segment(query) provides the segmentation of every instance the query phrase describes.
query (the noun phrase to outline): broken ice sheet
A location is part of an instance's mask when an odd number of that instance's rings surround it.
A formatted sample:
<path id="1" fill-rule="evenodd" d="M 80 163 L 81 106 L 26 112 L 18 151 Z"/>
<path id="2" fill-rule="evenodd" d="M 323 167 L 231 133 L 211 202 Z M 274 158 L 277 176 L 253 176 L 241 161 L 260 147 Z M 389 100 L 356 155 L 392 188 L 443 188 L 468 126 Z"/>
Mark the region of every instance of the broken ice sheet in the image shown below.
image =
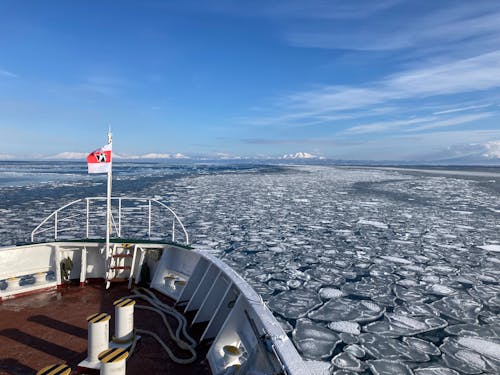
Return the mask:
<path id="1" fill-rule="evenodd" d="M 335 298 L 342 297 L 345 295 L 342 291 L 336 288 L 330 287 L 324 287 L 326 288 L 321 288 L 319 291 L 319 295 L 322 299 L 327 300 Z"/>
<path id="2" fill-rule="evenodd" d="M 466 374 L 477 374 L 483 372 L 496 373 L 500 373 L 500 340 L 496 338 L 468 337 L 447 337 L 439 348 L 443 353 L 443 360 L 448 366 Z"/>
<path id="3" fill-rule="evenodd" d="M 401 362 L 397 361 L 385 360 L 374 360 L 372 361 L 368 361 L 368 364 L 373 375 L 413 375 L 413 373 L 409 367 L 405 364 Z"/>
<path id="4" fill-rule="evenodd" d="M 460 373 L 455 370 L 449 368 L 433 366 L 429 366 L 431 367 L 420 367 L 413 370 L 414 374 L 417 375 L 460 375 Z"/>
<path id="5" fill-rule="evenodd" d="M 288 319 L 296 319 L 304 316 L 313 308 L 323 304 L 317 293 L 306 289 L 300 289 L 298 290 L 288 290 L 271 297 L 268 302 L 269 308 L 274 312 Z"/>
<path id="6" fill-rule="evenodd" d="M 337 368 L 356 372 L 360 372 L 364 370 L 366 366 L 365 366 L 363 362 L 351 354 L 347 352 L 342 352 L 335 356 L 332 360 L 332 364 Z"/>
<path id="7" fill-rule="evenodd" d="M 436 347 L 433 343 L 418 338 L 412 337 L 403 337 L 402 341 L 407 344 L 409 348 L 425 353 L 432 356 L 437 356 L 441 354 L 441 353 L 438 347 Z"/>
<path id="8" fill-rule="evenodd" d="M 335 321 L 327 324 L 328 328 L 329 328 L 334 331 L 339 332 L 349 333 L 355 335 L 359 335 L 360 333 L 360 326 L 357 322 L 343 321 Z"/>
<path id="9" fill-rule="evenodd" d="M 454 296 L 445 297 L 440 300 L 434 302 L 430 305 L 438 310 L 442 315 L 466 323 L 477 323 L 477 318 L 482 306 L 480 303 L 464 295 L 460 295 Z"/>
<path id="10" fill-rule="evenodd" d="M 390 337 L 408 336 L 412 336 L 440 329 L 447 326 L 447 321 L 443 319 L 433 316 L 424 317 L 420 316 L 412 316 L 400 314 L 386 314 L 386 320 L 378 321 L 369 324 L 364 327 L 364 331 Z"/>
<path id="11" fill-rule="evenodd" d="M 392 285 L 387 283 L 387 280 L 379 278 L 375 278 L 371 277 L 369 278 L 365 277 L 360 281 L 346 284 L 342 287 L 342 291 L 346 294 L 363 297 L 369 298 L 372 296 L 380 295 L 385 296 L 392 294 L 391 289 Z"/>
<path id="12" fill-rule="evenodd" d="M 294 342 L 303 356 L 309 359 L 325 359 L 331 356 L 336 347 L 341 341 L 339 335 L 326 328 L 307 319 L 298 319 L 292 335 Z"/>
<path id="13" fill-rule="evenodd" d="M 356 344 L 353 344 L 349 345 L 344 348 L 344 352 L 347 352 L 351 354 L 357 358 L 363 358 L 366 354 L 364 349 L 360 346 Z"/>
<path id="14" fill-rule="evenodd" d="M 395 285 L 393 289 L 396 296 L 400 299 L 409 303 L 420 303 L 428 301 L 431 297 L 425 292 L 424 288 L 413 286 L 409 288 L 404 287 L 400 285 Z"/>
<path id="15" fill-rule="evenodd" d="M 425 352 L 417 351 L 400 341 L 395 339 L 386 337 L 377 334 L 363 333 L 358 336 L 360 345 L 366 353 L 375 358 L 380 359 L 388 359 L 395 360 L 397 359 L 415 362 L 424 362 L 429 361 L 430 358 Z"/>
<path id="16" fill-rule="evenodd" d="M 343 320 L 341 321 L 367 322 L 375 320 L 382 316 L 386 308 L 381 307 L 375 303 L 364 300 L 353 300 L 345 298 L 337 298 L 327 302 L 327 303 L 318 309 L 310 312 L 307 317 L 314 320 L 329 322 Z"/>

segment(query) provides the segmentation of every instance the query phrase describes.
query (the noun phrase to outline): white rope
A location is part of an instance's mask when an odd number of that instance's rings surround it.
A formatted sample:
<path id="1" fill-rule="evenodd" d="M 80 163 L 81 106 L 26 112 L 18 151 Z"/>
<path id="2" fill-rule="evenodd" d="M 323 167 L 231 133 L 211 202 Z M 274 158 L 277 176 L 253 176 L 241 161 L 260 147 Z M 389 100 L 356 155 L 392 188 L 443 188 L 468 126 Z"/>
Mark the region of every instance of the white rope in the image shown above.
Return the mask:
<path id="1" fill-rule="evenodd" d="M 170 338 L 175 341 L 178 346 L 182 349 L 189 351 L 192 355 L 188 358 L 181 358 L 177 357 L 160 337 L 153 332 L 145 330 L 136 329 L 136 333 L 143 333 L 153 336 L 160 344 L 167 353 L 171 360 L 180 364 L 188 364 L 193 362 L 197 359 L 197 355 L 194 349 L 197 343 L 186 331 L 187 321 L 184 316 L 173 308 L 163 303 L 151 292 L 142 288 L 140 290 L 136 289 L 132 290 L 133 295 L 125 297 L 124 298 L 138 298 L 145 300 L 153 306 L 140 305 L 136 305 L 135 308 L 157 312 L 161 317 L 169 333 Z M 167 314 L 173 317 L 179 322 L 175 333 L 174 332 L 165 314 Z M 181 331 L 184 336 L 191 344 L 188 343 L 181 338 Z M 135 348 L 135 341 L 131 351 L 132 353 Z"/>
<path id="2" fill-rule="evenodd" d="M 132 290 L 134 294 L 147 301 L 152 305 L 157 308 L 173 317 L 177 320 L 179 324 L 176 331 L 175 336 L 179 339 L 181 339 L 180 335 L 181 331 L 186 340 L 191 343 L 190 347 L 195 347 L 197 344 L 196 340 L 191 337 L 187 331 L 188 324 L 186 318 L 174 308 L 166 304 L 159 300 L 157 296 L 149 290 L 142 288 Z M 148 296 L 144 295 L 147 294 Z"/>

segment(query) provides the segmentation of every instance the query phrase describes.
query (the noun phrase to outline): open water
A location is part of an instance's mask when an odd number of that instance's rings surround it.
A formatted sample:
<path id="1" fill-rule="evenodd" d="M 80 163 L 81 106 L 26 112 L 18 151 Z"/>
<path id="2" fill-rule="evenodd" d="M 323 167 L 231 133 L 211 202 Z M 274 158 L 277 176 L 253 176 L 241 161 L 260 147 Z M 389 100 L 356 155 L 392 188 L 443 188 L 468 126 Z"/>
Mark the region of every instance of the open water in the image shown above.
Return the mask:
<path id="1" fill-rule="evenodd" d="M 137 163 L 115 163 L 113 196 L 153 197 L 171 206 L 182 218 L 195 245 L 210 249 L 242 275 L 263 297 L 312 369 L 324 374 L 430 374 L 500 374 L 500 170 L 496 168 L 466 168 L 420 170 L 362 167 L 194 164 L 180 165 Z M 105 196 L 106 175 L 87 175 L 85 163 L 0 162 L 0 246 L 28 241 L 31 230 L 46 216 L 65 203 L 85 196 Z"/>

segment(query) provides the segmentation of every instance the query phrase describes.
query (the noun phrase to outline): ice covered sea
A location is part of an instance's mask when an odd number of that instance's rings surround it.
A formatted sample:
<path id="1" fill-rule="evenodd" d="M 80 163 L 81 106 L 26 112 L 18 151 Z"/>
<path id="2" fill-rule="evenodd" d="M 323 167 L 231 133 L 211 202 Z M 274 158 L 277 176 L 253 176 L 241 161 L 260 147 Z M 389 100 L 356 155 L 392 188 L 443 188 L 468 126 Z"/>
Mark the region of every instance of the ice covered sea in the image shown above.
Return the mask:
<path id="1" fill-rule="evenodd" d="M 449 172 L 324 166 L 202 165 L 126 164 L 115 164 L 114 195 L 154 196 L 173 207 L 183 218 L 194 244 L 212 249 L 254 286 L 277 317 L 303 356 L 319 373 L 350 374 L 405 374 L 430 375 L 500 373 L 500 171 L 492 169 L 478 174 L 456 170 Z M 41 219 L 66 202 L 78 198 L 105 194 L 105 176 L 86 176 L 84 164 L 62 163 L 49 164 L 0 162 L 0 244 L 5 245 L 27 240 L 30 231 Z"/>

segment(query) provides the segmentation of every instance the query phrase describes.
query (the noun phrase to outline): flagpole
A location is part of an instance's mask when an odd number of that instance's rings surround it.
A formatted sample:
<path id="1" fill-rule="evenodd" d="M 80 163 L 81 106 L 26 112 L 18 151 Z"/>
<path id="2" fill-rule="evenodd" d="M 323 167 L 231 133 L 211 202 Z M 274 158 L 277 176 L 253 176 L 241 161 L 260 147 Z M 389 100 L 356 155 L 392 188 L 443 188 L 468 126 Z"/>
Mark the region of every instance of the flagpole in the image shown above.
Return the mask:
<path id="1" fill-rule="evenodd" d="M 111 218 L 111 202 L 112 180 L 112 160 L 111 158 L 110 167 L 107 176 L 107 198 L 106 221 L 106 264 L 108 264 L 108 269 L 106 273 L 106 288 L 109 288 L 110 284 L 108 277 L 109 277 L 110 247 Z M 112 134 L 110 130 L 108 130 L 108 144 L 112 144 Z"/>

